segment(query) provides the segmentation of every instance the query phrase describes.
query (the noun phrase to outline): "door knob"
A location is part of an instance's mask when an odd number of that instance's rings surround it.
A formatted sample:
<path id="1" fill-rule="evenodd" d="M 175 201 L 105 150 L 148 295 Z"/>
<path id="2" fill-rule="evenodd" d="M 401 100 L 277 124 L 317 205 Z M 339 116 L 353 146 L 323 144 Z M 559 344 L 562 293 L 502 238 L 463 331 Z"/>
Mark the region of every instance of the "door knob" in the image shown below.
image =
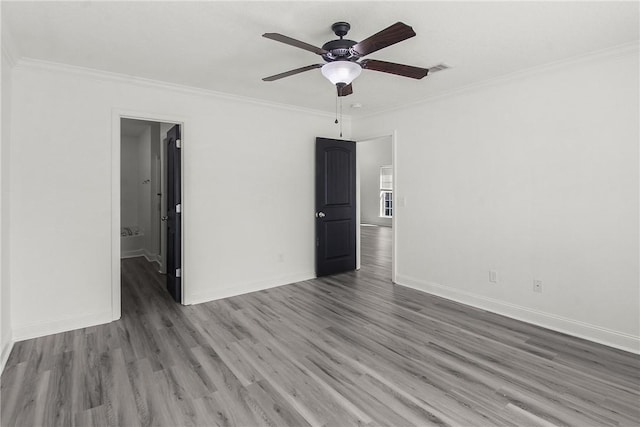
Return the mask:
<path id="1" fill-rule="evenodd" d="M 317 214 L 316 212 L 316 217 L 319 218 L 324 218 L 325 216 L 326 215 L 322 212 L 318 212 Z"/>
<path id="2" fill-rule="evenodd" d="M 168 220 L 168 216 L 161 216 L 161 221 L 166 221 Z"/>

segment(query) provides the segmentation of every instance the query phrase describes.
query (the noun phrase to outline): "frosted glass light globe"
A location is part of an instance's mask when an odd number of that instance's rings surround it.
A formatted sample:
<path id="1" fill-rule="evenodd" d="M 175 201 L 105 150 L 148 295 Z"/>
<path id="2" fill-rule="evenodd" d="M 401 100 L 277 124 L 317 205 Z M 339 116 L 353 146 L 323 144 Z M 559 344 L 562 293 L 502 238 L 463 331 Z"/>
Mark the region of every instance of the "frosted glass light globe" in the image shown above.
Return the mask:
<path id="1" fill-rule="evenodd" d="M 361 66 L 357 63 L 349 61 L 333 61 L 335 62 L 330 62 L 321 67 L 321 74 L 334 84 L 342 83 L 346 85 L 350 84 L 353 80 L 359 76 L 362 70 Z"/>

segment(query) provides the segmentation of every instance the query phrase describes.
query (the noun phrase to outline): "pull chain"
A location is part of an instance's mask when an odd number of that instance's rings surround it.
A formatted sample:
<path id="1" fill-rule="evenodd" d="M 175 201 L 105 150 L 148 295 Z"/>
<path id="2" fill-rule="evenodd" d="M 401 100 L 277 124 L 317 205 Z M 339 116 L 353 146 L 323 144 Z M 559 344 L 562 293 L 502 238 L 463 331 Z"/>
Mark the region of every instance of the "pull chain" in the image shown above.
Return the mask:
<path id="1" fill-rule="evenodd" d="M 343 104 L 342 97 L 340 97 L 340 135 L 341 139 L 343 135 L 342 129 L 343 115 L 342 111 L 343 109 Z"/>
<path id="2" fill-rule="evenodd" d="M 336 118 L 334 123 L 340 125 L 340 137 L 344 136 L 343 135 L 342 119 L 343 113 L 342 114 L 343 108 L 343 104 L 342 97 L 340 97 L 340 91 L 343 89 L 339 87 L 337 92 L 336 90 Z M 339 121 L 338 119 L 338 114 L 340 119 Z"/>

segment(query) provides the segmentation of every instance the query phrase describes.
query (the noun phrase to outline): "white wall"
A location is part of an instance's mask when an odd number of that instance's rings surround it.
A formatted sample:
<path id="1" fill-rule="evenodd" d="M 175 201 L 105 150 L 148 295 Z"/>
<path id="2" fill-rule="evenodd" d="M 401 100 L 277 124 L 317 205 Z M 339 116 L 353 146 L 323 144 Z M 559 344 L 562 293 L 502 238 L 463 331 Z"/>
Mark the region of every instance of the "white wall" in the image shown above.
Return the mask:
<path id="1" fill-rule="evenodd" d="M 147 256 L 150 260 L 157 260 L 160 254 L 160 196 L 157 195 L 162 192 L 161 185 L 161 175 L 160 150 L 161 138 L 160 133 L 161 123 L 152 123 L 150 126 L 150 182 L 148 187 L 149 197 L 149 229 L 146 234 L 145 243 L 145 249 Z"/>
<path id="2" fill-rule="evenodd" d="M 12 78 L 11 60 L 6 53 L 4 43 L 2 47 L 0 96 L 1 100 L 1 126 L 0 167 L 0 373 L 9 355 L 12 343 L 11 305 L 10 272 L 10 205 L 9 198 L 10 190 L 9 186 L 10 180 L 10 156 L 9 152 L 12 90 L 11 86 Z"/>
<path id="3" fill-rule="evenodd" d="M 397 129 L 395 230 L 397 238 L 396 262 L 398 283 L 636 352 L 640 351 L 639 236 L 638 222 L 639 182 L 639 128 L 638 53 L 636 46 L 556 65 L 454 93 L 411 108 L 353 121 L 353 128 L 365 136 Z M 534 278 L 543 280 L 543 293 L 532 292 Z M 498 271 L 498 285 L 487 282 L 491 269 Z M 446 71 L 432 78 L 446 78 Z"/>
<path id="4" fill-rule="evenodd" d="M 144 235 L 143 242 L 143 250 L 148 254 L 151 226 L 151 210 L 150 208 L 151 200 L 151 128 L 149 125 L 138 139 L 138 163 L 137 167 L 138 171 L 137 193 L 138 197 L 137 201 L 138 217 L 138 221 L 136 225 L 140 228 L 140 232 Z"/>
<path id="5" fill-rule="evenodd" d="M 123 227 L 138 226 L 138 222 L 139 189 L 141 181 L 139 171 L 139 150 L 140 138 L 131 136 L 122 136 L 121 155 L 121 223 Z"/>
<path id="6" fill-rule="evenodd" d="M 393 219 L 380 217 L 380 167 L 392 165 L 392 141 L 390 136 L 372 140 L 360 141 L 357 144 L 357 151 L 358 165 L 360 176 L 360 213 L 361 223 L 373 224 L 390 227 Z"/>
<path id="7" fill-rule="evenodd" d="M 396 187 L 397 282 L 633 351 L 639 351 L 638 148 L 638 51 L 632 54 L 586 59 L 455 93 L 408 109 L 355 121 L 356 139 L 397 130 Z M 2 266 L 3 290 L 2 314 L 5 318 L 5 274 L 11 277 L 11 317 L 14 337 L 20 339 L 111 320 L 111 260 L 112 226 L 112 116 L 115 109 L 148 112 L 184 121 L 184 154 L 185 290 L 187 302 L 198 302 L 312 277 L 313 271 L 313 144 L 315 136 L 336 136 L 331 116 L 319 114 L 111 79 L 102 79 L 24 61 L 13 69 L 11 167 L 7 180 L 5 131 L 2 146 L 2 260 L 11 264 Z M 533 278 L 544 280 L 544 293 L 532 293 Z M 488 284 L 488 269 L 497 269 L 499 284 Z M 43 208 L 49 216 L 48 221 L 40 220 Z M 348 121 L 344 137 L 352 137 Z"/>
<path id="8" fill-rule="evenodd" d="M 184 181 L 183 207 L 185 300 L 194 303 L 314 277 L 314 164 L 313 157 L 315 136 L 334 136 L 335 128 L 332 116 L 247 101 L 149 85 L 128 83 L 125 79 L 102 79 L 80 72 L 68 72 L 57 66 L 21 61 L 14 70 L 14 94 L 11 185 L 11 282 L 13 294 L 12 317 L 15 336 L 19 339 L 111 320 L 111 276 L 112 232 L 119 236 L 119 228 L 112 230 L 112 116 L 115 110 L 140 111 L 184 121 L 183 137 Z M 49 220 L 40 220 L 44 208 Z M 347 121 L 344 135 L 351 135 Z M 36 259 L 40 268 L 32 268 Z"/>

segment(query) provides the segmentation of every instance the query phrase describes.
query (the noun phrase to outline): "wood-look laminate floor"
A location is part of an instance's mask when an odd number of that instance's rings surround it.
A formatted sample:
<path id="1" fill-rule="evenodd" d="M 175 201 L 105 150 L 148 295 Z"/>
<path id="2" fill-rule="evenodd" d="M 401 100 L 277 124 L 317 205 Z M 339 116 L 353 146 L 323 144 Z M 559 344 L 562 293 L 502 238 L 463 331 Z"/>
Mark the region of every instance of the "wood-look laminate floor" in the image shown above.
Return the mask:
<path id="1" fill-rule="evenodd" d="M 399 286 L 390 283 L 390 228 L 363 227 L 362 270 L 184 308 L 171 301 L 154 266 L 140 258 L 123 260 L 122 320 L 112 323 L 16 343 L 1 379 L 1 421 L 3 426 L 144 426 L 230 425 L 247 426 L 454 425 L 473 426 L 508 425 L 564 425 L 587 426 L 640 424 L 640 357 L 553 332 Z"/>

